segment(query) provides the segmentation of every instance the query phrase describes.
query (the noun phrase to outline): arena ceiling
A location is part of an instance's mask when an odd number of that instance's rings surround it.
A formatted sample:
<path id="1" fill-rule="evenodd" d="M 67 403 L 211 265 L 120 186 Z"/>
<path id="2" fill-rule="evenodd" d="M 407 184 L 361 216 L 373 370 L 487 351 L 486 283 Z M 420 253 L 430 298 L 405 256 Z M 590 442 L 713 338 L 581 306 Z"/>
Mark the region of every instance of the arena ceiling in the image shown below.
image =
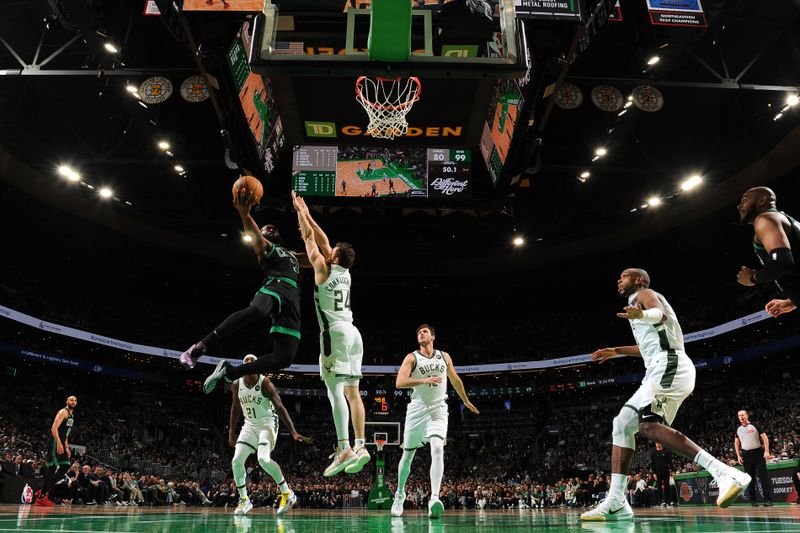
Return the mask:
<path id="1" fill-rule="evenodd" d="M 504 250 L 514 233 L 527 237 L 532 263 L 545 255 L 553 257 L 601 249 L 675 226 L 706 213 L 730 209 L 744 188 L 785 176 L 800 166 L 800 106 L 792 107 L 776 118 L 800 83 L 800 7 L 796 2 L 704 1 L 708 28 L 677 28 L 651 25 L 644 0 L 622 1 L 623 22 L 607 22 L 573 61 L 567 61 L 576 26 L 563 24 L 546 31 L 528 29 L 535 67 L 548 69 L 540 90 L 544 94 L 560 80 L 579 88 L 585 102 L 575 109 L 562 109 L 549 96 L 534 101 L 536 120 L 530 127 L 518 155 L 523 172 L 491 194 L 459 206 L 365 202 L 343 206 L 327 204 L 320 213 L 336 235 L 372 242 L 376 252 L 403 249 L 468 253 L 476 248 Z M 160 105 L 143 106 L 125 90 L 150 75 L 164 75 L 178 81 L 199 71 L 190 46 L 176 39 L 176 22 L 142 14 L 146 0 L 0 0 L 0 148 L 3 157 L 0 175 L 15 186 L 67 210 L 88 215 L 124 233 L 188 250 L 202 242 L 220 254 L 238 241 L 237 220 L 229 202 L 230 186 L 239 171 L 230 169 L 218 114 L 209 101 L 191 105 L 175 97 Z M 205 65 L 219 63 L 243 17 L 205 15 L 186 18 Z M 663 95 L 663 108 L 655 113 L 629 107 L 624 113 L 603 111 L 591 103 L 591 89 L 608 84 L 626 95 L 642 83 L 656 87 Z M 288 166 L 279 167 L 259 218 L 292 221 L 287 209 Z M 88 184 L 111 186 L 118 201 L 98 205 L 94 190 L 70 186 L 56 174 L 58 166 L 67 163 L 79 169 Z M 703 185 L 691 192 L 681 191 L 681 182 L 695 174 L 703 177 Z M 112 55 L 103 48 L 108 39 L 118 44 L 122 52 Z M 159 139 L 169 139 L 172 157 L 157 146 Z M 643 207 L 651 197 L 661 198 L 662 205 Z M 608 154 L 592 162 L 598 147 L 605 147 Z M 184 176 L 175 171 L 175 164 L 187 169 Z"/>

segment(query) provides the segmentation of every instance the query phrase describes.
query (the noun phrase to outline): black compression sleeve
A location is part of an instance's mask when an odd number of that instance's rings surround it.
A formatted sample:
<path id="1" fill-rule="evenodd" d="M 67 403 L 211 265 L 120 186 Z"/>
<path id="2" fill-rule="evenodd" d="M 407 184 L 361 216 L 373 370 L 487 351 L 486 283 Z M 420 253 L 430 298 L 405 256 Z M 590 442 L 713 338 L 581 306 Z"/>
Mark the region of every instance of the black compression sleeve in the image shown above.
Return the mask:
<path id="1" fill-rule="evenodd" d="M 752 276 L 753 283 L 767 283 L 779 280 L 783 276 L 792 272 L 795 268 L 795 264 L 792 252 L 789 248 L 776 248 L 769 252 L 769 260 L 765 263 L 764 267 Z"/>

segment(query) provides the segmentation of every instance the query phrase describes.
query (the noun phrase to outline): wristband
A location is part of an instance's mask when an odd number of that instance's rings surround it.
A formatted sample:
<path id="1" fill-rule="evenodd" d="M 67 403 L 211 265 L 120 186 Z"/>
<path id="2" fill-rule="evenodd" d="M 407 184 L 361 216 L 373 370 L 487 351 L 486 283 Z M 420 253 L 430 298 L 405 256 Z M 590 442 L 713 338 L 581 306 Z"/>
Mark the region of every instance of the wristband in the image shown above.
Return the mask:
<path id="1" fill-rule="evenodd" d="M 660 309 L 656 308 L 650 308 L 652 309 L 643 310 L 642 320 L 654 325 L 660 323 L 664 317 L 663 313 Z"/>

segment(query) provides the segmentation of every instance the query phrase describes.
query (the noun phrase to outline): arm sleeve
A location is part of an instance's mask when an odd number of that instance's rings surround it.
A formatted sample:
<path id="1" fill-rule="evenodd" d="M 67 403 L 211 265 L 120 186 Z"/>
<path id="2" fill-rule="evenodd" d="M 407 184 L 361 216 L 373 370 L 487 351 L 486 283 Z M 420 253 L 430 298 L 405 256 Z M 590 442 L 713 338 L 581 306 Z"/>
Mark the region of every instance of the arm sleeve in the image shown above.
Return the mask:
<path id="1" fill-rule="evenodd" d="M 769 252 L 769 258 L 765 263 L 763 268 L 752 275 L 752 281 L 757 284 L 768 283 L 779 280 L 782 277 L 794 271 L 795 267 L 792 251 L 788 248 L 776 248 Z"/>

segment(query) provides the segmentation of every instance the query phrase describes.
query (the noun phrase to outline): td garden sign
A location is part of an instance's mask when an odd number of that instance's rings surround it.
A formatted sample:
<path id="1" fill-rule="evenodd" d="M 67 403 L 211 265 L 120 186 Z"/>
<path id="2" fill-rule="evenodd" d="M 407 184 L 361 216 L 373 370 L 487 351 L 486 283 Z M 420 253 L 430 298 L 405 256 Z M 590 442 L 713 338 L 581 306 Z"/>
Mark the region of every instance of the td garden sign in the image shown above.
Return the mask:
<path id="1" fill-rule="evenodd" d="M 337 128 L 336 122 L 319 122 L 305 121 L 305 132 L 307 137 L 322 138 L 336 138 L 341 136 L 346 137 L 369 136 L 365 128 L 354 125 L 347 125 Z M 463 130 L 462 126 L 445 125 L 439 126 L 415 127 L 410 126 L 406 132 L 405 137 L 422 137 L 429 138 L 452 137 L 460 138 L 463 134 Z"/>

